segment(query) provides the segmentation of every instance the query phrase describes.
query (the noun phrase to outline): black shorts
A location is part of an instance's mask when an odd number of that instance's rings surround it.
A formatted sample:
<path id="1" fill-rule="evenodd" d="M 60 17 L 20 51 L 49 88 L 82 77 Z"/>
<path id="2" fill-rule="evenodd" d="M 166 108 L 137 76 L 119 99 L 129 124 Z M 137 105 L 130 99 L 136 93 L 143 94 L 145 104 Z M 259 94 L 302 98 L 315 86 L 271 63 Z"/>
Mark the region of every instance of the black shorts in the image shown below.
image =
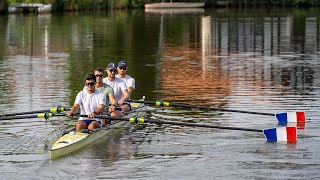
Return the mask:
<path id="1" fill-rule="evenodd" d="M 97 120 L 85 119 L 84 118 L 83 122 L 84 120 L 88 127 L 88 125 L 92 122 Z M 101 122 L 99 121 L 97 121 L 100 125 L 101 127 Z"/>

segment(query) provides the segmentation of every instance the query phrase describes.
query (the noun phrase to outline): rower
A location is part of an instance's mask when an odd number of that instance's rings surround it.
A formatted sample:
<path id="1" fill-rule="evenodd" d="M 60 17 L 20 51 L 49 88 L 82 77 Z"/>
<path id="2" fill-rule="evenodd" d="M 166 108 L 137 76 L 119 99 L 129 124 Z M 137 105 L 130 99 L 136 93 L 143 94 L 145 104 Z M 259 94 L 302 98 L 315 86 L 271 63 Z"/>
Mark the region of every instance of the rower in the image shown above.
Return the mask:
<path id="1" fill-rule="evenodd" d="M 110 105 L 108 109 L 108 113 L 109 112 L 111 117 L 121 117 L 121 112 L 118 110 L 116 110 L 117 104 L 116 98 L 115 97 L 113 88 L 110 85 L 103 83 L 104 70 L 101 68 L 99 67 L 94 70 L 94 73 L 96 77 L 96 83 L 95 88 L 97 89 L 106 95 L 106 105 Z M 102 124 L 106 124 L 105 120 L 102 120 Z M 109 119 L 107 123 L 111 123 Z"/>
<path id="2" fill-rule="evenodd" d="M 66 117 L 71 117 L 76 114 L 80 107 L 81 111 L 81 115 L 88 115 L 88 118 L 86 118 L 80 117 L 77 122 L 76 127 L 76 131 L 81 131 L 84 129 L 92 130 L 96 128 L 101 128 L 101 124 L 100 119 L 96 118 L 94 118 L 95 116 L 100 114 L 104 111 L 106 104 L 106 98 L 105 94 L 104 94 L 98 90 L 95 89 L 96 80 L 96 76 L 92 73 L 88 73 L 87 75 L 86 73 L 84 80 L 86 88 L 87 86 L 86 90 L 83 90 L 78 93 L 76 97 L 75 102 L 70 111 L 66 113 Z"/>
<path id="3" fill-rule="evenodd" d="M 115 76 L 123 80 L 126 84 L 128 90 L 129 96 L 130 99 L 132 93 L 135 89 L 135 79 L 131 77 L 131 76 L 127 74 L 128 68 L 126 61 L 123 61 L 123 60 L 118 63 L 118 74 Z"/>
<path id="4" fill-rule="evenodd" d="M 122 112 L 126 112 L 130 111 L 130 103 L 125 101 L 129 99 L 129 95 L 126 84 L 124 81 L 117 77 L 116 78 L 117 68 L 116 64 L 112 63 L 110 63 L 105 71 L 107 72 L 108 76 L 105 78 L 103 80 L 104 83 L 110 85 L 113 89 L 117 104 L 117 109 L 122 110 Z"/>

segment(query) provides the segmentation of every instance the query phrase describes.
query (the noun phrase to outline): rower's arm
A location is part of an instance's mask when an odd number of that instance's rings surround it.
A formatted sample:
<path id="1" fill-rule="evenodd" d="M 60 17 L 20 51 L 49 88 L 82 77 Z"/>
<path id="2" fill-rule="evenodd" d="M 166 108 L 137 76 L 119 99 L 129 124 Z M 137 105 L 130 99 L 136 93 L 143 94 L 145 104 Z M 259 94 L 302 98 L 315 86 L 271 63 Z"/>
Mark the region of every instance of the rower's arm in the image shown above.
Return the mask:
<path id="1" fill-rule="evenodd" d="M 109 98 L 110 102 L 111 103 L 109 108 L 109 112 L 114 112 L 116 108 L 117 104 L 115 96 L 113 94 L 109 94 Z"/>
<path id="2" fill-rule="evenodd" d="M 130 94 L 129 94 L 127 89 L 123 89 L 125 90 L 122 90 L 123 94 L 122 98 L 119 100 L 118 104 L 121 105 L 127 100 L 130 98 Z"/>
<path id="3" fill-rule="evenodd" d="M 96 109 L 94 113 L 96 114 L 94 115 L 99 115 L 100 114 L 104 111 L 105 107 L 105 105 L 103 104 L 99 104 L 98 108 Z"/>
<path id="4" fill-rule="evenodd" d="M 105 109 L 105 105 L 103 104 L 99 104 L 98 108 L 93 112 L 89 113 L 88 118 L 92 119 L 93 118 L 97 115 L 101 114 L 104 110 Z"/>
<path id="5" fill-rule="evenodd" d="M 134 88 L 130 86 L 129 88 L 128 86 L 128 88 L 129 98 L 134 90 Z"/>
<path id="6" fill-rule="evenodd" d="M 116 105 L 117 104 L 115 96 L 112 94 L 113 95 L 109 94 L 109 98 L 111 105 Z"/>
<path id="7" fill-rule="evenodd" d="M 70 110 L 70 112 L 69 110 L 66 114 L 66 116 L 71 116 L 75 115 L 78 111 L 80 107 L 80 105 L 78 104 L 74 104 Z"/>

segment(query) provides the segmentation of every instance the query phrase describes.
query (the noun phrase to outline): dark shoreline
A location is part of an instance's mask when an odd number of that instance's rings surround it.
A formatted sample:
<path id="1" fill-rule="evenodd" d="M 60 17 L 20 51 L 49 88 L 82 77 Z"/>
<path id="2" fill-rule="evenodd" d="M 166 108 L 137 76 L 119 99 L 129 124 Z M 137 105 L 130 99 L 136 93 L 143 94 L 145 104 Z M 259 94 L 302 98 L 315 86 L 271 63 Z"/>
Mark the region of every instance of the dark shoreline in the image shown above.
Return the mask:
<path id="1" fill-rule="evenodd" d="M 255 9 L 280 7 L 293 8 L 299 8 L 320 7 L 320 2 L 316 1 L 286 0 L 272 0 L 274 1 L 266 0 L 256 0 L 247 2 L 243 0 L 236 1 L 224 0 L 209 0 L 201 1 L 175 0 L 172 2 L 205 2 L 205 8 L 209 8 L 218 9 L 223 8 L 244 9 L 253 8 Z M 126 9 L 124 10 L 133 9 L 144 9 L 145 4 L 149 3 L 162 2 L 160 1 L 147 1 L 131 0 L 127 0 L 127 2 L 116 1 L 116 3 L 112 1 L 106 0 L 98 2 L 94 0 L 90 1 L 86 1 L 85 3 L 80 3 L 68 2 L 61 0 L 56 0 L 52 5 L 52 12 L 66 12 L 75 11 L 82 12 L 80 11 L 94 12 L 105 11 L 119 9 Z M 0 2 L 0 14 L 8 14 L 8 9 L 11 4 L 10 3 L 15 1 L 5 0 Z M 164 2 L 169 2 L 168 0 Z M 19 3 L 24 3 L 23 1 Z M 24 2 L 27 3 L 28 1 Z"/>

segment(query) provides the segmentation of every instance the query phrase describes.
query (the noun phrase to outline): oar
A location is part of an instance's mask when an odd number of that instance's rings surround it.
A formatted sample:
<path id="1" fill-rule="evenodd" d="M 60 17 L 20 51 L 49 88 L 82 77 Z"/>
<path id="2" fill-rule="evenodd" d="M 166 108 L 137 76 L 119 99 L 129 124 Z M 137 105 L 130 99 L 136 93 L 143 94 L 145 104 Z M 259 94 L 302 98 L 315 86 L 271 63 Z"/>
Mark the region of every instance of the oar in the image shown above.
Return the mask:
<path id="1" fill-rule="evenodd" d="M 95 116 L 96 118 L 107 119 L 119 120 L 124 121 L 128 121 L 132 123 L 147 123 L 162 124 L 166 124 L 184 126 L 196 127 L 211 128 L 221 129 L 234 130 L 244 131 L 257 132 L 263 132 L 268 142 L 280 142 L 282 141 L 290 143 L 295 143 L 297 140 L 297 128 L 295 127 L 281 127 L 266 129 L 262 129 L 264 130 L 258 129 L 244 128 L 236 127 L 218 126 L 205 124 L 191 123 L 172 121 L 157 120 L 153 120 L 141 118 L 134 117 L 130 118 L 112 117 L 108 116 Z M 78 115 L 81 117 L 87 117 L 87 115 Z"/>
<path id="2" fill-rule="evenodd" d="M 279 123 L 290 122 L 306 122 L 305 112 L 290 112 L 277 114 L 269 113 L 258 112 L 239 110 L 225 109 L 212 107 L 198 106 L 182 104 L 179 104 L 162 101 L 150 101 L 132 100 L 128 100 L 128 102 L 132 102 L 141 103 L 158 106 L 163 107 L 167 107 L 171 106 L 176 107 L 191 108 L 195 108 L 207 110 L 220 111 L 230 112 L 241 113 L 253 114 L 271 116 L 276 116 L 277 120 L 278 118 Z"/>
<path id="3" fill-rule="evenodd" d="M 35 115 L 17 116 L 5 117 L 0 117 L 0 121 L 8 120 L 19 119 L 24 119 L 39 118 L 43 118 L 47 119 L 54 116 L 65 116 L 65 114 L 59 113 L 43 113 Z"/>
<path id="4" fill-rule="evenodd" d="M 63 106 L 58 106 L 54 108 L 51 108 L 49 111 L 48 109 L 44 110 L 31 111 L 25 112 L 14 113 L 8 114 L 4 114 L 0 115 L 0 117 L 14 116 L 19 115 L 33 114 L 47 112 L 55 113 L 59 113 L 61 112 L 70 110 L 70 108 L 62 107 Z M 11 119 L 13 119 L 12 117 Z"/>

